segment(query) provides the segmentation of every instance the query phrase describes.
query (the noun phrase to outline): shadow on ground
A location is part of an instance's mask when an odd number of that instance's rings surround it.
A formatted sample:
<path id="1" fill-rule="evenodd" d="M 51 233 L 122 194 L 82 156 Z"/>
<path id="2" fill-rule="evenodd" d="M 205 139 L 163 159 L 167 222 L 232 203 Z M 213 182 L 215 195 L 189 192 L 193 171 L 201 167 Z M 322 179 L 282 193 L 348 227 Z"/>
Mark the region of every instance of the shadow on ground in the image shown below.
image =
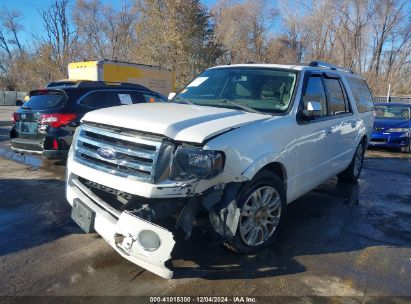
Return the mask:
<path id="1" fill-rule="evenodd" d="M 76 226 L 72 221 L 70 217 L 70 209 L 68 204 L 65 200 L 64 191 L 64 181 L 53 179 L 2 179 L 0 182 L 0 256 L 26 249 L 46 243 L 51 242 L 59 238 L 72 233 L 81 233 L 81 229 Z M 28 170 L 27 174 L 31 174 Z"/>
<path id="2" fill-rule="evenodd" d="M 300 261 L 305 257 L 333 253 L 349 253 L 380 246 L 411 247 L 411 188 L 403 186 L 411 184 L 411 169 L 408 162 L 401 159 L 389 157 L 383 160 L 377 157 L 372 157 L 366 160 L 362 179 L 358 185 L 338 183 L 335 178 L 328 181 L 290 205 L 288 209 L 287 219 L 280 235 L 275 244 L 255 254 L 244 255 L 231 252 L 219 244 L 201 230 L 197 230 L 189 241 L 177 241 L 173 255 L 174 278 L 203 278 L 212 280 L 261 278 L 306 272 L 306 264 Z M 82 233 L 70 218 L 70 208 L 64 198 L 64 181 L 55 179 L 2 179 L 0 183 L 0 255 L 8 254 L 43 244 L 73 233 Z M 111 255 L 97 259 L 93 258 L 93 265 L 123 265 L 127 268 L 135 266 L 119 256 L 113 250 Z M 342 272 L 351 270 L 341 268 Z M 327 265 L 318 265 L 320 269 Z"/>
<path id="3" fill-rule="evenodd" d="M 212 280 L 260 278 L 299 273 L 307 270 L 298 260 L 307 256 L 316 255 L 354 252 L 379 246 L 411 247 L 411 189 L 402 185 L 411 185 L 411 167 L 398 158 L 383 159 L 374 157 L 366 160 L 362 179 L 358 185 L 340 183 L 334 177 L 288 206 L 287 219 L 277 241 L 271 246 L 252 255 L 244 255 L 231 252 L 219 245 L 202 241 L 200 235 L 195 242 L 177 243 L 173 254 L 174 278 L 203 278 Z M 319 268 L 327 266 L 319 265 Z"/>

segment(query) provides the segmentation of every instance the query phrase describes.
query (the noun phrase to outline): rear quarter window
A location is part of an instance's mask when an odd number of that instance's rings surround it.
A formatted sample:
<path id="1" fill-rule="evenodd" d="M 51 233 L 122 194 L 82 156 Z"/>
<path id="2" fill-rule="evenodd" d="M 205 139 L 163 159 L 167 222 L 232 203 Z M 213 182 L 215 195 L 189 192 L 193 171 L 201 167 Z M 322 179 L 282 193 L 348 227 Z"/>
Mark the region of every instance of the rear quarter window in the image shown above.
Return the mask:
<path id="1" fill-rule="evenodd" d="M 351 77 L 347 77 L 348 82 L 352 93 L 354 97 L 358 112 L 362 113 L 367 112 L 374 111 L 374 105 L 372 96 L 367 84 L 366 84 L 365 80 Z"/>

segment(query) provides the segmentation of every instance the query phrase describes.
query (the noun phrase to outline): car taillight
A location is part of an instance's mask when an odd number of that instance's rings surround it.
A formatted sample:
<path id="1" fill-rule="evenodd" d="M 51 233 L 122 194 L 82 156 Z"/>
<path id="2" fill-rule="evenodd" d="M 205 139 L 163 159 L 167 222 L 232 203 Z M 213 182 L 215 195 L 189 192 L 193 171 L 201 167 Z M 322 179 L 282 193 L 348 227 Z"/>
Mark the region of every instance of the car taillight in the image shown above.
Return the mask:
<path id="1" fill-rule="evenodd" d="M 54 114 L 43 114 L 41 117 L 41 124 L 45 124 L 49 125 L 54 128 L 60 127 L 66 125 L 72 121 L 77 117 L 77 114 L 71 113 L 67 113 L 59 114 L 61 113 L 58 113 Z"/>
<path id="2" fill-rule="evenodd" d="M 19 120 L 18 112 L 17 114 L 16 112 L 14 113 L 13 114 L 11 118 L 12 122 L 15 122 Z"/>

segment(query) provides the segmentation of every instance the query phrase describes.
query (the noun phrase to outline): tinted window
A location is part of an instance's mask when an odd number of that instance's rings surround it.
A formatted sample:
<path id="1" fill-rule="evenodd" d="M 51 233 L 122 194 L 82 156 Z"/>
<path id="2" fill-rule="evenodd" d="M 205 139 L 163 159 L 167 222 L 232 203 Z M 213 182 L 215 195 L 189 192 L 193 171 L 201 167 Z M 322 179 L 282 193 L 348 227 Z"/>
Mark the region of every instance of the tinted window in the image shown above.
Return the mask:
<path id="1" fill-rule="evenodd" d="M 92 108 L 101 108 L 113 106 L 120 105 L 120 101 L 118 95 L 116 93 L 108 91 L 95 91 L 85 96 L 80 102 L 81 105 Z"/>
<path id="2" fill-rule="evenodd" d="M 144 93 L 145 102 L 153 103 L 154 102 L 166 102 L 166 100 L 162 99 L 160 96 L 152 94 L 146 93 Z"/>
<path id="3" fill-rule="evenodd" d="M 130 104 L 145 103 L 146 101 L 144 96 L 143 93 L 139 92 L 125 91 L 121 92 L 116 92 L 120 101 L 120 104 L 125 105 Z"/>
<path id="4" fill-rule="evenodd" d="M 351 77 L 347 77 L 348 82 L 354 97 L 358 111 L 362 113 L 364 112 L 373 111 L 374 109 L 373 99 L 368 87 L 365 81 L 361 79 Z"/>
<path id="5" fill-rule="evenodd" d="M 321 116 L 323 116 L 327 115 L 326 96 L 323 84 L 321 77 L 315 76 L 310 76 L 307 82 L 307 84 L 304 95 L 303 94 L 304 109 L 307 109 L 307 106 L 308 102 L 319 102 L 321 105 Z"/>
<path id="6" fill-rule="evenodd" d="M 325 78 L 325 81 L 329 95 L 330 107 L 330 113 L 333 115 L 349 112 L 349 108 L 347 103 L 339 80 L 338 79 L 330 78 Z"/>
<path id="7" fill-rule="evenodd" d="M 63 92 L 59 91 L 45 90 L 47 91 L 40 91 L 33 93 L 33 94 L 25 104 L 24 102 L 24 107 L 32 108 L 30 109 L 34 110 L 40 110 L 58 108 L 63 107 L 67 99 L 66 95 Z"/>
<path id="8" fill-rule="evenodd" d="M 146 99 L 143 93 L 135 91 L 106 91 L 96 91 L 89 94 L 84 97 L 80 102 L 81 105 L 92 108 L 102 108 L 123 105 L 133 104 L 146 102 Z"/>

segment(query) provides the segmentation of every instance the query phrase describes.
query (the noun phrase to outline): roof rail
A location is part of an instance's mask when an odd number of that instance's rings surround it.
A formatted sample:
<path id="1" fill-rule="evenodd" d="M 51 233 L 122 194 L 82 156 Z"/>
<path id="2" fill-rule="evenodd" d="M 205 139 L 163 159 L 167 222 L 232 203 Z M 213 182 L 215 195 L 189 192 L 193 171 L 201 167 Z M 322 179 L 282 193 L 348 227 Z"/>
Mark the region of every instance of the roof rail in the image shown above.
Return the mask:
<path id="1" fill-rule="evenodd" d="M 63 86 L 70 87 L 83 88 L 106 87 L 111 87 L 116 86 L 124 88 L 134 88 L 143 89 L 149 91 L 151 91 L 149 89 L 141 85 L 132 83 L 120 82 L 99 81 L 87 80 L 58 80 L 47 85 L 47 87 L 54 87 Z"/>
<path id="2" fill-rule="evenodd" d="M 354 73 L 352 69 L 351 68 L 338 66 L 321 61 L 311 61 L 309 64 L 309 66 L 313 67 L 317 67 L 328 68 L 332 70 L 338 70 L 348 72 L 353 74 Z"/>

